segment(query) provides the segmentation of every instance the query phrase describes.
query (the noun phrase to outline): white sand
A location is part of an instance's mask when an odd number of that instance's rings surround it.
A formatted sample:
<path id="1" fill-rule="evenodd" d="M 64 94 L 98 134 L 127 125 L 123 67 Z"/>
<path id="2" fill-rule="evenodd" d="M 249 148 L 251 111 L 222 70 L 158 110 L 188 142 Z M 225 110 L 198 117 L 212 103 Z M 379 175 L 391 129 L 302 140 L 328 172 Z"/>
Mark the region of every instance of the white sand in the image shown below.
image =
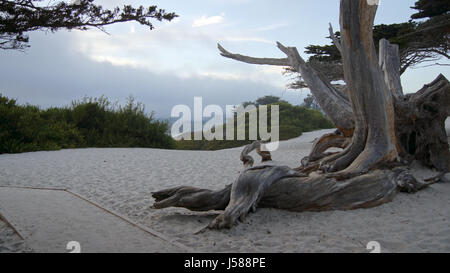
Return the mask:
<path id="1" fill-rule="evenodd" d="M 450 252 L 450 183 L 437 184 L 415 195 L 399 194 L 393 202 L 374 208 L 349 211 L 313 212 L 290 212 L 272 209 L 259 209 L 244 222 L 230 230 L 212 231 L 194 235 L 196 231 L 205 226 L 216 216 L 217 212 L 198 213 L 174 208 L 155 210 L 149 208 L 153 202 L 150 192 L 174 186 L 187 185 L 213 189 L 219 189 L 234 181 L 242 167 L 239 161 L 240 148 L 218 151 L 183 151 L 148 149 L 83 149 L 28 153 L 11 155 L 0 155 L 0 186 L 40 186 L 72 189 L 87 198 L 128 217 L 141 224 L 160 232 L 182 244 L 201 252 L 367 252 L 366 246 L 369 241 L 379 241 L 383 252 Z M 276 163 L 296 167 L 303 156 L 307 155 L 314 139 L 333 130 L 323 130 L 304 134 L 298 138 L 283 142 L 273 156 Z M 11 236 L 0 231 L 0 243 Z"/>
<path id="2" fill-rule="evenodd" d="M 106 211 L 72 193 L 62 190 L 55 190 L 20 188 L 0 187 L 0 212 L 16 230 L 25 241 L 30 248 L 39 253 L 67 253 L 67 243 L 74 241 L 79 242 L 82 253 L 115 252 L 132 252 L 137 253 L 160 252 L 185 252 L 191 250 L 181 246 L 175 245 L 165 238 L 152 230 L 141 228 L 129 222 L 122 217 Z"/>
<path id="3" fill-rule="evenodd" d="M 32 252 L 32 250 L 6 223 L 0 219 L 0 253 L 17 253 Z"/>

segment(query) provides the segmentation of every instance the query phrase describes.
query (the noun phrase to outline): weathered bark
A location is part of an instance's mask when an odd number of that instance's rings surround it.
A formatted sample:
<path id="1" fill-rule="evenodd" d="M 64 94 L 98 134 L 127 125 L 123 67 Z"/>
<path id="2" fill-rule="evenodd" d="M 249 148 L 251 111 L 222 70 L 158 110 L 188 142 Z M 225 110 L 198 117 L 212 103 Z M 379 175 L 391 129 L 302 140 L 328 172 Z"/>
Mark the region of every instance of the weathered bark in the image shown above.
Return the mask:
<path id="1" fill-rule="evenodd" d="M 403 89 L 401 84 L 400 73 L 400 64 L 399 49 L 398 45 L 391 44 L 385 39 L 381 39 L 379 43 L 379 64 L 383 72 L 385 82 L 389 88 L 390 92 L 396 101 L 400 101 L 403 100 Z"/>
<path id="2" fill-rule="evenodd" d="M 169 207 L 182 207 L 194 211 L 224 210 L 229 203 L 232 184 L 219 191 L 215 191 L 204 189 L 199 189 L 194 187 L 184 186 L 176 187 L 152 193 L 152 197 L 156 200 L 152 207 L 156 209 L 161 209 Z"/>
<path id="3" fill-rule="evenodd" d="M 420 161 L 424 165 L 442 172 L 449 172 L 450 153 L 445 128 L 445 120 L 449 116 L 450 98 L 450 83 L 443 75 L 439 75 L 433 82 L 427 85 L 415 94 L 401 95 L 402 99 L 394 100 L 395 112 L 395 132 L 397 140 L 397 149 L 402 162 L 408 163 L 414 160 Z M 339 154 L 330 156 L 330 154 L 323 151 L 328 147 L 346 148 L 340 146 L 339 135 L 334 138 L 329 135 L 325 135 L 314 143 L 311 153 L 301 161 L 303 165 L 297 169 L 305 173 L 307 173 L 321 169 L 325 171 L 329 171 L 328 163 L 333 162 L 347 152 L 350 147 Z M 345 138 L 340 141 L 346 144 Z"/>
<path id="4" fill-rule="evenodd" d="M 245 147 L 241 153 L 240 158 L 241 162 L 242 161 L 245 168 L 248 168 L 253 166 L 254 162 L 253 158 L 248 154 L 255 150 L 256 150 L 257 154 L 261 156 L 261 162 L 265 162 L 270 161 L 272 160 L 270 152 L 261 150 L 261 145 L 264 144 L 262 141 L 256 141 L 251 144 L 246 146 Z"/>
<path id="5" fill-rule="evenodd" d="M 310 154 L 302 160 L 302 166 L 293 170 L 289 167 L 267 165 L 250 168 L 254 162 L 249 153 L 256 149 L 261 158 L 271 160 L 270 154 L 260 152 L 260 141 L 246 146 L 241 155 L 241 159 L 247 169 L 243 171 L 233 184 L 219 191 L 214 191 L 189 187 L 179 187 L 154 193 L 155 208 L 164 208 L 169 206 L 182 207 L 192 210 L 225 210 L 207 227 L 212 228 L 230 228 L 238 219 L 242 220 L 249 212 L 255 211 L 258 206 L 300 211 L 342 210 L 372 207 L 391 201 L 397 192 L 415 192 L 439 181 L 442 175 L 431 178 L 429 182 L 417 180 L 405 165 L 414 160 L 418 160 L 428 166 L 447 173 L 450 169 L 450 154 L 444 124 L 446 117 L 450 115 L 450 84 L 442 74 L 433 82 L 412 95 L 404 95 L 401 87 L 398 48 L 385 40 L 380 40 L 380 52 L 378 58 L 373 41 L 372 32 L 377 6 L 368 4 L 367 0 L 341 0 L 340 24 L 341 28 L 341 41 L 331 35 L 343 58 L 344 75 L 346 83 L 346 95 L 334 88 L 326 77 L 303 60 L 296 48 L 277 43 L 279 49 L 286 54 L 287 58 L 255 58 L 229 52 L 219 45 L 222 56 L 247 63 L 287 66 L 300 73 L 321 107 L 339 130 L 323 136 L 316 141 Z M 343 148 L 342 152 L 332 153 L 325 152 L 331 147 Z M 334 32 L 330 24 L 330 34 Z"/>
<path id="6" fill-rule="evenodd" d="M 373 42 L 373 24 L 377 7 L 376 5 L 369 5 L 367 1 L 360 1 L 342 0 L 340 17 L 342 54 L 344 70 L 344 75 L 355 121 L 355 130 L 350 148 L 331 165 L 331 171 L 339 171 L 335 176 L 344 178 L 366 172 L 382 163 L 394 161 L 398 156 L 396 145 L 394 118 L 394 107 L 391 95 L 384 81 L 378 62 L 375 46 Z"/>
<path id="7" fill-rule="evenodd" d="M 326 157 L 334 153 L 325 153 L 330 148 L 340 148 L 345 149 L 350 144 L 351 138 L 345 137 L 341 131 L 337 130 L 334 133 L 326 134 L 314 141 L 312 150 L 309 155 L 305 157 L 301 160 L 302 166 L 306 167 L 310 164 Z"/>
<path id="8" fill-rule="evenodd" d="M 418 160 L 427 166 L 436 168 L 441 171 L 449 171 L 448 164 L 450 158 L 445 147 L 446 143 L 442 141 L 445 129 L 442 120 L 449 115 L 448 108 L 449 82 L 442 74 L 426 87 L 435 91 L 426 94 L 437 93 L 443 98 L 437 101 L 440 107 L 432 107 L 436 115 L 430 115 L 428 103 L 418 103 L 409 95 L 404 97 L 400 77 L 400 65 L 398 53 L 398 46 L 390 44 L 387 40 L 381 38 L 380 43 L 379 64 L 383 80 L 386 85 L 394 106 L 396 145 L 399 154 L 409 160 Z M 313 95 L 317 98 L 319 104 L 335 125 L 347 137 L 352 137 L 355 129 L 354 115 L 353 110 L 349 109 L 350 103 L 348 98 L 334 86 L 328 87 L 326 77 L 310 66 L 295 52 L 296 48 L 288 48 L 278 43 L 278 47 L 288 54 L 288 58 L 281 59 L 265 58 L 255 58 L 228 52 L 219 45 L 221 56 L 248 63 L 286 66 L 290 64 L 295 71 L 302 72 L 310 76 L 305 78 Z M 326 162 L 319 163 L 306 157 L 302 162 L 308 162 L 309 166 L 302 165 L 308 167 L 310 171 L 317 170 L 321 164 L 323 170 L 337 170 L 349 162 L 333 162 L 350 152 L 350 147 L 331 160 L 327 158 Z M 412 141 L 416 147 L 423 147 L 422 151 L 409 149 L 405 147 L 412 146 Z M 417 117 L 427 117 L 420 119 L 422 126 L 415 128 Z M 428 147 L 437 147 L 432 150 L 440 152 L 431 152 Z M 334 140 L 329 143 L 329 147 L 334 147 Z M 422 94 L 424 90 L 419 90 L 416 94 Z M 313 146 L 313 151 L 320 149 Z M 422 137 L 416 138 L 417 133 Z M 321 154 L 322 158 L 328 154 Z M 303 70 L 299 67 L 302 63 Z M 327 144 L 320 142 L 322 146 Z M 331 163 L 335 163 L 334 169 Z M 428 100 L 433 96 L 429 95 Z M 431 126 L 424 125 L 436 124 Z M 330 166 L 322 166 L 328 164 Z"/>
<path id="9" fill-rule="evenodd" d="M 334 44 L 337 48 L 342 55 L 342 51 L 343 51 L 341 43 L 336 36 L 334 31 L 333 28 L 332 24 L 330 22 L 329 27 L 329 33 L 332 40 Z"/>
<path id="10" fill-rule="evenodd" d="M 406 95 L 403 101 L 397 101 L 396 106 L 397 111 L 396 120 L 397 128 L 396 133 L 400 144 L 402 157 L 406 160 L 418 160 L 423 164 L 431 168 L 435 168 L 440 171 L 445 172 L 450 172 L 450 154 L 448 141 L 445 126 L 445 120 L 450 114 L 450 83 L 443 75 L 439 75 L 432 83 L 425 85 L 422 89 L 415 93 Z"/>
<path id="11" fill-rule="evenodd" d="M 156 201 L 153 207 L 159 209 L 171 206 L 176 207 L 181 207 L 196 211 L 223 210 L 207 227 L 212 229 L 231 228 L 238 220 L 243 221 L 250 212 L 255 212 L 257 207 L 284 209 L 294 211 L 308 211 L 347 210 L 361 208 L 369 208 L 391 201 L 398 191 L 413 193 L 424 188 L 435 182 L 427 183 L 416 180 L 407 169 L 387 170 L 378 170 L 343 181 L 319 175 L 311 175 L 307 177 L 285 166 L 269 166 L 265 165 L 252 168 L 245 170 L 232 185 L 226 186 L 223 190 L 213 191 L 185 186 L 152 193 Z"/>
<path id="12" fill-rule="evenodd" d="M 152 193 L 156 201 L 152 208 L 159 209 L 170 207 L 180 207 L 195 211 L 224 210 L 207 227 L 212 229 L 231 228 L 238 220 L 243 221 L 250 212 L 256 212 L 257 207 L 275 208 L 296 211 L 348 210 L 352 209 L 373 207 L 391 201 L 398 191 L 413 193 L 425 188 L 439 181 L 440 176 L 432 177 L 429 183 L 417 180 L 407 168 L 402 167 L 393 169 L 378 170 L 343 181 L 316 174 L 307 176 L 286 166 L 279 166 L 263 165 L 244 170 L 232 185 L 228 185 L 222 190 L 214 191 L 186 186 L 177 187 Z M 242 163 L 255 161 L 247 154 L 255 148 L 254 142 L 244 148 L 245 157 L 241 157 Z"/>

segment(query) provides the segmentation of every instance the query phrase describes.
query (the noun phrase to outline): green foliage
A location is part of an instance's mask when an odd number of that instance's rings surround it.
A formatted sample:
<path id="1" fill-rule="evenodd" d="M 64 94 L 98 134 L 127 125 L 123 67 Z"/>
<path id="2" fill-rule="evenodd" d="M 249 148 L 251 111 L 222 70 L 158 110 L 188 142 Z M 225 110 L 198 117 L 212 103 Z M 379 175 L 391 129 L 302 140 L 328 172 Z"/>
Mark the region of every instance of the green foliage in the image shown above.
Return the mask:
<path id="1" fill-rule="evenodd" d="M 411 18 L 416 19 L 426 18 L 438 16 L 443 15 L 449 12 L 450 10 L 450 1 L 446 0 L 418 0 L 412 8 L 418 10 L 419 12 L 412 15 Z"/>
<path id="2" fill-rule="evenodd" d="M 376 48 L 379 44 L 379 41 L 383 38 L 387 39 L 392 43 L 400 46 L 400 51 L 406 50 L 409 42 L 413 42 L 408 39 L 407 35 L 412 32 L 416 31 L 418 24 L 411 21 L 410 22 L 386 25 L 386 24 L 375 25 L 373 31 L 373 37 Z M 332 45 L 310 45 L 306 47 L 305 53 L 311 55 L 308 61 L 329 62 L 341 62 L 341 55 L 339 51 L 333 43 Z M 340 32 L 336 32 L 335 35 L 340 41 Z"/>
<path id="3" fill-rule="evenodd" d="M 263 105 L 276 104 L 274 103 L 286 102 L 281 100 L 280 101 L 280 97 L 274 96 L 266 96 L 259 98 L 253 103 L 256 106 Z"/>
<path id="4" fill-rule="evenodd" d="M 153 114 L 147 115 L 142 104 L 135 102 L 131 96 L 124 107 L 116 104 L 112 105 L 106 97 L 94 98 L 85 98 L 80 101 L 76 101 L 69 107 L 42 110 L 35 106 L 27 105 L 17 105 L 15 100 L 0 95 L 0 153 L 16 153 L 43 150 L 57 150 L 63 148 L 98 147 L 137 147 L 160 148 L 175 148 L 175 141 L 167 134 L 168 124 L 154 119 Z"/>
<path id="5" fill-rule="evenodd" d="M 436 61 L 443 57 L 449 60 L 450 38 L 449 40 L 450 28 L 450 0 L 418 0 L 412 8 L 418 10 L 419 12 L 411 16 L 411 19 L 419 19 L 428 18 L 427 20 L 415 21 L 411 20 L 407 22 L 386 25 L 386 24 L 375 25 L 373 31 L 373 36 L 375 45 L 378 51 L 379 41 L 383 38 L 387 39 L 390 43 L 399 45 L 400 69 L 400 74 L 402 74 L 408 69 L 425 62 Z M 323 73 L 332 81 L 343 80 L 343 73 L 341 55 L 335 44 L 329 45 L 308 45 L 305 52 L 310 55 L 308 62 L 315 68 Z M 296 89 L 308 87 L 300 76 L 295 82 L 288 84 L 290 88 Z M 336 32 L 335 35 L 340 41 L 340 32 Z M 287 71 L 288 75 L 293 74 Z"/>
<path id="6" fill-rule="evenodd" d="M 273 104 L 281 102 L 285 102 L 285 101 L 280 99 L 280 97 L 268 95 L 257 99 L 256 101 L 252 101 L 244 102 L 242 104 L 243 107 L 247 107 L 249 105 L 253 105 L 257 107 L 260 105 L 266 105 Z"/>
<path id="7" fill-rule="evenodd" d="M 330 62 L 341 61 L 341 55 L 339 51 L 335 45 L 326 45 L 322 46 L 318 45 L 310 45 L 305 48 L 305 53 L 312 55 L 310 58 L 310 61 L 314 60 L 322 62 Z"/>
<path id="8" fill-rule="evenodd" d="M 295 106 L 285 102 L 279 104 L 280 114 L 280 140 L 286 139 L 286 137 L 281 136 L 281 127 L 285 126 L 287 128 L 293 127 L 298 128 L 302 132 L 307 132 L 320 129 L 325 129 L 334 127 L 332 123 L 319 111 L 300 106 Z M 292 128 L 291 130 L 286 130 L 286 132 L 292 132 Z"/>
<path id="9" fill-rule="evenodd" d="M 268 104 L 268 130 L 271 131 L 270 121 L 271 117 L 271 105 L 279 105 L 279 120 L 280 124 L 279 129 L 279 134 L 280 140 L 286 140 L 300 136 L 304 132 L 328 128 L 333 128 L 332 123 L 319 111 L 300 106 L 295 106 L 278 98 L 275 103 Z M 237 140 L 237 116 L 234 117 L 234 140 L 218 140 L 208 141 L 204 139 L 202 140 L 193 140 L 193 132 L 191 135 L 191 140 L 183 140 L 177 141 L 177 149 L 184 150 L 217 150 L 243 146 L 244 145 L 252 143 L 254 141 L 249 139 L 249 118 L 250 114 L 247 113 L 245 119 L 245 128 L 246 136 L 245 140 Z M 225 139 L 227 123 L 221 128 L 217 128 L 217 130 L 223 130 Z M 260 103 L 266 101 L 261 98 L 254 102 L 248 102 L 246 103 L 255 105 L 259 100 Z"/>
<path id="10" fill-rule="evenodd" d="M 394 24 L 386 25 L 385 24 L 375 25 L 373 31 L 373 36 L 375 45 L 378 49 L 379 41 L 383 38 L 389 40 L 390 43 L 399 45 L 399 49 L 401 52 L 407 50 L 408 44 L 413 41 L 408 40 L 408 34 L 414 32 L 417 28 L 417 23 L 410 21 L 410 22 Z"/>
<path id="11" fill-rule="evenodd" d="M 90 28 L 101 28 L 107 25 L 123 22 L 134 21 L 153 29 L 153 25 L 150 20 L 151 19 L 160 21 L 165 20 L 169 21 L 178 16 L 174 13 L 169 13 L 162 9 L 152 6 L 146 8 L 142 6 L 136 7 L 129 5 L 125 5 L 121 8 L 117 7 L 113 9 L 104 9 L 101 5 L 97 5 L 93 0 L 78 0 L 70 3 L 67 1 L 58 1 L 60 2 L 49 1 L 44 4 L 41 0 L 2 0 L 0 3 L 0 49 L 15 49 L 22 50 L 28 47 L 29 37 L 25 33 L 38 30 L 50 31 L 54 32 L 60 29 L 71 29 L 86 30 Z"/>

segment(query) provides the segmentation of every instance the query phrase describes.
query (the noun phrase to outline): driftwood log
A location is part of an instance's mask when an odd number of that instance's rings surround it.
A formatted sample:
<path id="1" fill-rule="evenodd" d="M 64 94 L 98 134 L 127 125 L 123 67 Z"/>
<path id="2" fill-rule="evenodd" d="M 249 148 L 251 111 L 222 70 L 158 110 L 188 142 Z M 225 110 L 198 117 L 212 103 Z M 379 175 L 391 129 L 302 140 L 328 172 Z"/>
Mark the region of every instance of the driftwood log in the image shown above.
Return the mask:
<path id="1" fill-rule="evenodd" d="M 341 0 L 340 15 L 341 40 L 331 35 L 343 58 L 344 76 L 346 85 L 344 91 L 332 85 L 325 75 L 316 70 L 301 57 L 295 47 L 287 47 L 277 42 L 279 49 L 286 54 L 286 58 L 257 58 L 231 53 L 219 45 L 221 56 L 252 64 L 286 66 L 300 73 L 322 109 L 338 129 L 335 133 L 324 135 L 314 143 L 311 153 L 301 161 L 301 166 L 295 169 L 283 166 L 272 166 L 268 165 L 252 167 L 254 161 L 248 154 L 256 148 L 259 152 L 261 143 L 254 143 L 244 148 L 240 158 L 247 169 L 241 173 L 234 183 L 219 191 L 214 191 L 183 186 L 153 193 L 155 200 L 154 208 L 181 207 L 196 211 L 224 210 L 208 227 L 213 228 L 229 228 L 258 207 L 267 207 L 299 211 L 344 210 L 371 207 L 391 201 L 398 191 L 415 192 L 439 181 L 440 176 L 427 182 L 416 179 L 409 170 L 408 165 L 415 160 L 444 174 L 450 170 L 450 154 L 445 127 L 445 120 L 450 114 L 450 84 L 443 74 L 414 94 L 404 94 L 401 85 L 398 46 L 381 39 L 378 55 L 373 40 L 373 25 L 377 6 L 369 4 L 367 0 Z M 331 146 L 344 149 L 336 153 L 326 153 Z M 266 160 L 271 160 L 270 155 L 258 153 Z M 329 33 L 333 34 L 332 26 Z"/>

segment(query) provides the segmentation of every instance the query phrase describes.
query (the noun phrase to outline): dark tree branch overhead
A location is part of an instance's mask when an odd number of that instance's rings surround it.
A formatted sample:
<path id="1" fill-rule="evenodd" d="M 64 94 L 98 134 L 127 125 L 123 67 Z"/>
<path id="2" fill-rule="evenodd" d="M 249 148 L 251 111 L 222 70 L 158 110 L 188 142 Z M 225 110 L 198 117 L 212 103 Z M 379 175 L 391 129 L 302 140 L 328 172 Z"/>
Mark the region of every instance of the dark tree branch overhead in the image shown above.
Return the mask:
<path id="1" fill-rule="evenodd" d="M 43 0 L 2 0 L 0 3 L 0 49 L 12 49 L 23 50 L 28 47 L 29 38 L 26 32 L 41 30 L 49 30 L 53 32 L 62 29 L 70 29 L 86 30 L 90 28 L 98 28 L 103 30 L 104 26 L 118 23 L 134 21 L 153 29 L 154 27 L 151 20 L 161 21 L 166 20 L 170 21 L 177 16 L 175 13 L 165 11 L 154 6 L 145 7 L 141 6 L 137 7 L 126 5 L 122 8 L 106 9 L 99 5 L 95 4 L 94 0 L 79 0 L 71 3 L 67 3 L 62 1 L 48 5 Z"/>

